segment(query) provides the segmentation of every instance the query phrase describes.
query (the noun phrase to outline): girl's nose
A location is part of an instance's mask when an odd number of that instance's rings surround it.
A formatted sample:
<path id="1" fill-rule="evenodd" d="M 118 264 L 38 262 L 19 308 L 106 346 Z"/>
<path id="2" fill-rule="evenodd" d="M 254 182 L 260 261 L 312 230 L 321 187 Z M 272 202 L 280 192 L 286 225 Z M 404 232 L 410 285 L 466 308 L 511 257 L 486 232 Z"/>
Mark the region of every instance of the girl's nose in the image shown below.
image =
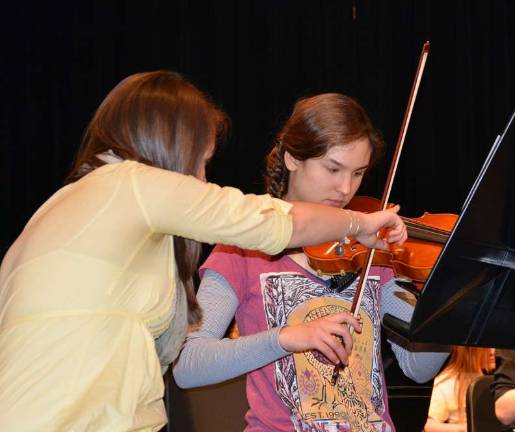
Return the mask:
<path id="1" fill-rule="evenodd" d="M 351 191 L 352 187 L 351 186 L 351 177 L 346 175 L 340 182 L 337 187 L 337 189 L 340 193 L 344 195 L 348 195 Z"/>

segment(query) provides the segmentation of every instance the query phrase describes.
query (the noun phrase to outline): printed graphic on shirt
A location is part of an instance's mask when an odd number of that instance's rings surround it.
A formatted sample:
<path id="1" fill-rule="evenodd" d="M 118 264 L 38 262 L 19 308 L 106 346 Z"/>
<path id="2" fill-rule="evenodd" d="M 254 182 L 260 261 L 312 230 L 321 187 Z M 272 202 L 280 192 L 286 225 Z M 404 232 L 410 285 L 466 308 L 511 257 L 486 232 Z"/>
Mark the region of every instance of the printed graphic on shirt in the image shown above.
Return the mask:
<path id="1" fill-rule="evenodd" d="M 379 364 L 380 346 L 380 324 L 377 305 L 379 285 L 379 280 L 370 278 L 364 288 L 364 293 L 358 318 L 362 324 L 363 330 L 361 334 L 353 333 L 354 347 L 348 366 L 341 371 L 334 386 L 332 385 L 333 365 L 318 351 L 294 354 L 277 361 L 275 365 L 275 374 L 278 392 L 284 403 L 289 407 L 296 431 L 371 431 L 389 431 L 390 427 L 380 416 L 385 410 L 382 380 Z M 341 293 L 333 293 L 324 285 L 317 283 L 301 274 L 292 273 L 270 274 L 262 275 L 261 282 L 266 318 L 270 327 L 287 324 L 292 325 L 311 321 L 333 313 L 349 310 L 357 284 L 356 282 Z"/>

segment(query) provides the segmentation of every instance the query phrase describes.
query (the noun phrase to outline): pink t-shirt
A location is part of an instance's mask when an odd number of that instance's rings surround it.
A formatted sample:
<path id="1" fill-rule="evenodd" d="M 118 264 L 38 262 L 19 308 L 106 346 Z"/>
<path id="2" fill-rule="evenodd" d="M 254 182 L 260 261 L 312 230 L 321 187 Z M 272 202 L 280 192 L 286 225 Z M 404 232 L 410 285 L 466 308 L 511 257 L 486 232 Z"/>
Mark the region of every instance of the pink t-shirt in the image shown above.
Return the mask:
<path id="1" fill-rule="evenodd" d="M 389 414 L 381 354 L 379 303 L 381 294 L 381 285 L 391 279 L 392 273 L 389 268 L 373 267 L 365 287 L 358 318 L 364 328 L 361 334 L 354 333 L 354 347 L 349 366 L 340 373 L 336 385 L 331 384 L 333 366 L 318 351 L 290 354 L 247 375 L 247 396 L 250 408 L 246 416 L 247 432 L 278 431 L 371 431 L 395 431 Z M 287 255 L 272 257 L 259 252 L 243 250 L 236 247 L 217 245 L 200 270 L 210 269 L 222 274 L 232 287 L 239 301 L 239 306 L 236 312 L 236 320 L 241 336 L 251 335 L 273 328 L 313 320 L 328 314 L 350 309 L 357 283 L 355 282 L 340 293 L 332 291 L 325 282 L 305 270 Z"/>

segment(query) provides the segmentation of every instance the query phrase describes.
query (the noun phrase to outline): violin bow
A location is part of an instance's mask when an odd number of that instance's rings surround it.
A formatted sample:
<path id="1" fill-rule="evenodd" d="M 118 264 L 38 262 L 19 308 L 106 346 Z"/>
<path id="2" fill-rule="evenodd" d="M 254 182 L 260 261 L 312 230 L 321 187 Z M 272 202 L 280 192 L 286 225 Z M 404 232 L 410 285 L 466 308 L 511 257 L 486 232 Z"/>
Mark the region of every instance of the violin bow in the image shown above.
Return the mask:
<path id="1" fill-rule="evenodd" d="M 414 80 L 398 138 L 392 162 L 389 171 L 385 187 L 383 191 L 380 207 L 380 211 L 386 209 L 397 168 L 414 105 L 425 66 L 429 52 L 430 44 L 427 40 L 422 48 Z M 376 249 L 370 248 L 367 253 L 365 264 L 361 270 L 359 282 L 354 297 L 350 312 L 357 319 L 360 307 L 364 291 L 363 287 L 367 280 L 374 255 Z M 335 366 L 332 377 L 332 384 L 335 385 L 341 368 L 339 364 Z M 354 327 L 350 327 L 351 335 Z"/>

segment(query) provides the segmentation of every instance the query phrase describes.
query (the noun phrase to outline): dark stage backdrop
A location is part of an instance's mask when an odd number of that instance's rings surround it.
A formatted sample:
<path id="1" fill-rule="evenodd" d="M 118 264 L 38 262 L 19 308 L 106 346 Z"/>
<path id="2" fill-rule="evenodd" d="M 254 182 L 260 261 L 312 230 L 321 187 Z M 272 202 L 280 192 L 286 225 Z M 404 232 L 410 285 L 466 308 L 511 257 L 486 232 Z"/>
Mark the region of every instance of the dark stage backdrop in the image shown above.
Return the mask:
<path id="1" fill-rule="evenodd" d="M 340 91 L 358 98 L 367 108 L 391 147 L 395 144 L 421 47 L 425 40 L 431 41 L 431 50 L 392 194 L 392 201 L 401 203 L 403 216 L 419 216 L 423 211 L 458 212 L 491 145 L 506 123 L 515 103 L 515 0 L 452 1 L 334 0 L 312 1 L 256 0 L 150 0 L 136 2 L 115 1 L 15 2 L 2 7 L 1 53 L 0 182 L 2 186 L 0 246 L 2 255 L 36 209 L 62 184 L 87 122 L 105 95 L 117 82 L 131 73 L 165 68 L 182 72 L 207 93 L 233 118 L 232 135 L 213 162 L 209 174 L 211 181 L 240 187 L 246 192 L 261 192 L 262 161 L 278 129 L 297 98 L 327 91 Z M 363 191 L 380 196 L 391 152 L 387 152 L 386 161 L 371 175 Z"/>

